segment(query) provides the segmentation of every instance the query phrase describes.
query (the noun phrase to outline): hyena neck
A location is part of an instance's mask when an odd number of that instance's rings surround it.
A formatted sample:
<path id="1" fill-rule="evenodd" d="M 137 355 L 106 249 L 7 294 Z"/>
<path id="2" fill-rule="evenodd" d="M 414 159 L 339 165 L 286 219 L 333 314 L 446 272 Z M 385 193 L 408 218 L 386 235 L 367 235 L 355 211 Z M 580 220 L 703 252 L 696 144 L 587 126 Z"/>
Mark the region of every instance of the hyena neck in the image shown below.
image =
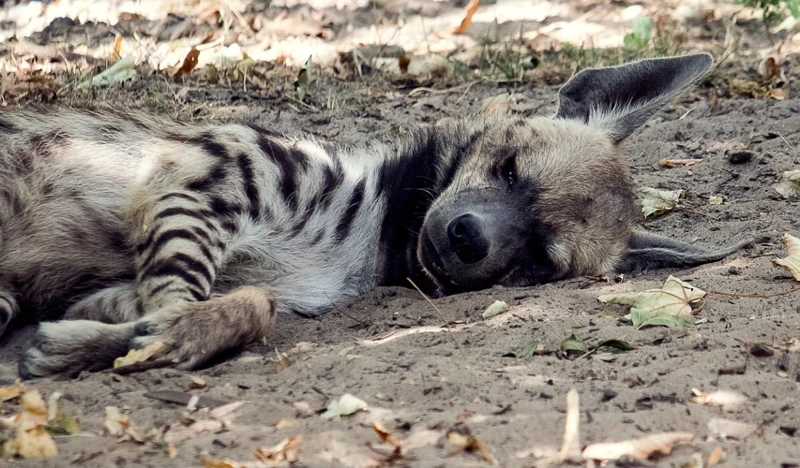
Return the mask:
<path id="1" fill-rule="evenodd" d="M 380 233 L 379 270 L 379 285 L 411 287 L 410 280 L 426 293 L 436 296 L 441 295 L 439 288 L 424 271 L 417 258 L 417 241 L 426 213 L 440 194 L 451 182 L 457 169 L 475 138 L 471 136 L 473 132 L 450 132 L 438 127 L 418 129 L 391 151 L 395 154 L 389 155 L 380 169 L 378 177 L 378 191 L 385 197 L 386 207 Z"/>

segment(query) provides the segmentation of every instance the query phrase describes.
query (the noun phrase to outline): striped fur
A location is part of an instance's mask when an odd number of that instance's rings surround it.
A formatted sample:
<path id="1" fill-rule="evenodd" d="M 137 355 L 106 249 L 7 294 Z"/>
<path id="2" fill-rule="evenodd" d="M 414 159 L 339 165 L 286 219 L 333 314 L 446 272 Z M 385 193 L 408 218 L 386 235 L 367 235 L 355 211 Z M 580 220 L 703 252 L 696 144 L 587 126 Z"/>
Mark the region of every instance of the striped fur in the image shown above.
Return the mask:
<path id="1" fill-rule="evenodd" d="M 448 121 L 433 128 L 419 128 L 396 143 L 349 148 L 284 136 L 252 124 L 188 126 L 150 116 L 52 109 L 46 112 L 20 111 L 0 113 L 0 332 L 16 315 L 67 321 L 43 323 L 23 356 L 19 372 L 26 377 L 101 369 L 127 350 L 162 340 L 166 346 L 157 358 L 185 368 L 195 367 L 222 351 L 257 340 L 273 325 L 277 312 L 316 316 L 379 285 L 407 285 L 409 277 L 433 294 L 447 294 L 499 284 L 518 286 L 613 270 L 620 263 L 636 263 L 624 256 L 637 216 L 632 184 L 612 116 L 598 118 L 599 125 L 567 115 L 554 119 L 484 115 Z M 484 247 L 481 260 L 453 244 L 452 220 L 465 212 L 483 221 Z M 623 103 L 640 115 L 657 111 L 649 101 Z"/>

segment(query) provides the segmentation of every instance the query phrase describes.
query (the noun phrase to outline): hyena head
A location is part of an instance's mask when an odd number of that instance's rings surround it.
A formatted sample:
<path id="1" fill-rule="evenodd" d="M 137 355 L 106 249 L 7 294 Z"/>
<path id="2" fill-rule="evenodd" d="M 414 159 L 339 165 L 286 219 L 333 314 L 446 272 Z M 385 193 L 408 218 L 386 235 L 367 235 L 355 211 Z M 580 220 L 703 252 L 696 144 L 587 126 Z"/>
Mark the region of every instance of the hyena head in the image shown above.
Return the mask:
<path id="1" fill-rule="evenodd" d="M 611 68 L 585 70 L 573 77 L 559 92 L 559 110 L 554 118 L 523 118 L 487 116 L 446 121 L 440 125 L 454 146 L 463 145 L 457 171 L 427 212 L 418 239 L 417 256 L 424 269 L 445 293 L 479 289 L 493 285 L 524 286 L 579 275 L 599 274 L 615 270 L 623 261 L 628 269 L 637 267 L 629 254 L 632 243 L 649 251 L 664 248 L 665 239 L 650 238 L 653 245 L 643 246 L 633 229 L 640 216 L 626 159 L 619 144 L 664 105 L 707 72 L 713 60 L 707 54 L 648 60 Z M 673 243 L 671 252 L 657 262 L 651 256 L 641 255 L 644 264 L 681 264 L 674 255 L 685 259 L 686 244 Z"/>

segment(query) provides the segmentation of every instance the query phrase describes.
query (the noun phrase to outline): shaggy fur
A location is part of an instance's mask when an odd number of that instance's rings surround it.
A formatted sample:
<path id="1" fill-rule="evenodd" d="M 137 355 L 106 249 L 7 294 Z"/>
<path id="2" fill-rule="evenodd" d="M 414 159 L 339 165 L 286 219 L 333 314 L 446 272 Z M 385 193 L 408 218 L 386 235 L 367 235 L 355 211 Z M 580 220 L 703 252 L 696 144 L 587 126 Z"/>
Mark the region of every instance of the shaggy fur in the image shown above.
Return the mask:
<path id="1" fill-rule="evenodd" d="M 618 143 L 690 83 L 704 74 L 712 60 L 705 54 L 582 72 L 561 90 L 561 107 L 555 119 L 484 115 L 447 121 L 433 128 L 420 128 L 394 144 L 347 148 L 284 136 L 251 124 L 189 126 L 148 116 L 66 110 L 3 112 L 0 116 L 0 333 L 18 316 L 65 320 L 43 324 L 20 360 L 20 375 L 29 377 L 102 369 L 128 350 L 161 340 L 165 346 L 159 357 L 186 369 L 196 367 L 222 351 L 257 340 L 273 325 L 277 312 L 316 316 L 379 285 L 406 285 L 409 277 L 437 296 L 498 285 L 523 286 L 579 275 L 599 274 L 618 269 L 696 264 L 718 259 L 731 252 L 712 252 L 632 231 L 639 216 L 627 163 Z"/>

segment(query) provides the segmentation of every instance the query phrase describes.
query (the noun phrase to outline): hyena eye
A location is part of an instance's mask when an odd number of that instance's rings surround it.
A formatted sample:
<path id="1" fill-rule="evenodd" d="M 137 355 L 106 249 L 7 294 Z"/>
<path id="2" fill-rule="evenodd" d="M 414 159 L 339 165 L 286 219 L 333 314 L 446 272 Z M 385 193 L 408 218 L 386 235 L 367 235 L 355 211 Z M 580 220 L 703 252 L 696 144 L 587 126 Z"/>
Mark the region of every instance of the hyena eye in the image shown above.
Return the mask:
<path id="1" fill-rule="evenodd" d="M 505 180 L 508 185 L 509 192 L 517 180 L 517 176 L 516 157 L 515 155 L 505 159 L 500 166 L 498 175 L 501 179 Z"/>

